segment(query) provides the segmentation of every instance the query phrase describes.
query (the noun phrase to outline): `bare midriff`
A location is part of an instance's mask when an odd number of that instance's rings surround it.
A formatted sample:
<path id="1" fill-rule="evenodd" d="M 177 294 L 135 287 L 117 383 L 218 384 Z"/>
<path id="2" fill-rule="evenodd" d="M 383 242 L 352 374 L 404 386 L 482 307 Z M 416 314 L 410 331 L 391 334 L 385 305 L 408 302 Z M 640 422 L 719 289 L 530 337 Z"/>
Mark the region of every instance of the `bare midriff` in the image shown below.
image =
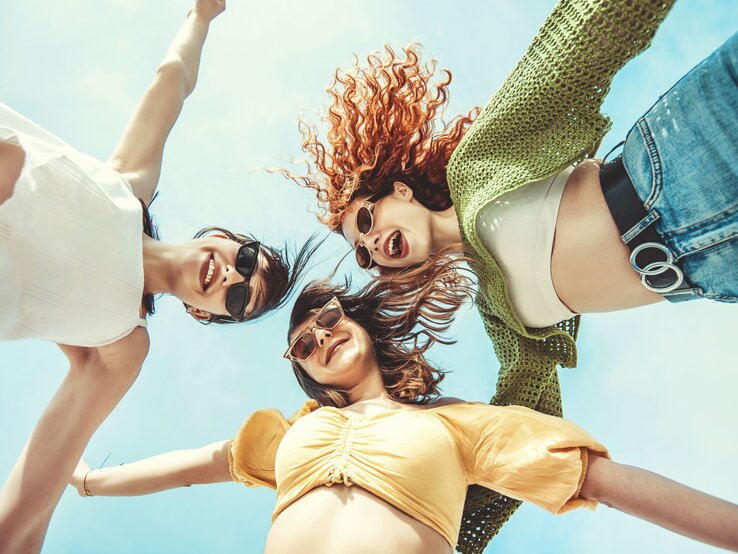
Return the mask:
<path id="1" fill-rule="evenodd" d="M 580 313 L 621 310 L 654 303 L 663 300 L 662 296 L 646 289 L 640 281 L 640 275 L 631 267 L 629 259 L 630 251 L 620 238 L 620 234 L 607 205 L 600 186 L 599 173 L 600 161 L 589 160 L 579 164 L 568 178 L 560 204 L 551 261 L 551 272 L 554 288 L 561 301 L 573 311 Z"/>
<path id="2" fill-rule="evenodd" d="M 345 554 L 384 554 L 390 552 L 401 552 L 405 554 L 452 554 L 452 548 L 441 534 L 358 486 L 333 485 L 332 487 L 319 487 L 309 492 L 286 508 L 275 520 L 266 540 L 265 554 Z"/>

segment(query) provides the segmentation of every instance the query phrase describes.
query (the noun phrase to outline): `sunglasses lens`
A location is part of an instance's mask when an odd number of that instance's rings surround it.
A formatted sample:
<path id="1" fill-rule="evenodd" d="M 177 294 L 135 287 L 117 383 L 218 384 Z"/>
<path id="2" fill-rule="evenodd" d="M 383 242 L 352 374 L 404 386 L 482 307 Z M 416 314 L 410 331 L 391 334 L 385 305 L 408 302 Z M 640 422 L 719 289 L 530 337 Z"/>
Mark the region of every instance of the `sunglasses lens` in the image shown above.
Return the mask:
<path id="1" fill-rule="evenodd" d="M 245 308 L 248 302 L 249 294 L 249 289 L 245 284 L 241 283 L 229 287 L 226 298 L 226 309 L 231 316 L 240 320 L 244 315 Z"/>
<path id="2" fill-rule="evenodd" d="M 365 269 L 369 268 L 372 263 L 372 259 L 369 251 L 364 245 L 360 245 L 356 247 L 355 254 L 357 262 L 360 267 Z"/>
<path id="3" fill-rule="evenodd" d="M 250 243 L 240 247 L 237 253 L 235 265 L 238 272 L 247 279 L 251 276 L 257 260 L 259 245 L 258 243 Z"/>
<path id="4" fill-rule="evenodd" d="M 333 329 L 341 320 L 343 316 L 341 309 L 336 306 L 331 306 L 321 313 L 316 320 L 316 324 L 323 329 Z"/>
<path id="5" fill-rule="evenodd" d="M 317 341 L 313 332 L 306 333 L 299 337 L 297 341 L 293 345 L 290 351 L 290 355 L 295 358 L 301 360 L 307 359 L 317 348 Z"/>
<path id="6" fill-rule="evenodd" d="M 367 234 L 371 231 L 373 224 L 373 216 L 370 210 L 366 206 L 362 206 L 357 212 L 357 216 L 356 223 L 358 231 L 363 234 Z"/>

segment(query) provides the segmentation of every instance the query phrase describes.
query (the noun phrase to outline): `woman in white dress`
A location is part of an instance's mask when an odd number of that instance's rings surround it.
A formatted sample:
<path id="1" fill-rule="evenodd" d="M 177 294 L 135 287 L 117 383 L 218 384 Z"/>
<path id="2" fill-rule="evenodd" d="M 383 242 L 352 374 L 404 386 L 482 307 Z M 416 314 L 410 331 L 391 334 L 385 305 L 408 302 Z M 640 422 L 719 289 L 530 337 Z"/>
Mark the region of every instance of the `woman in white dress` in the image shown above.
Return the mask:
<path id="1" fill-rule="evenodd" d="M 202 322 L 224 323 L 252 320 L 284 304 L 303 270 L 312 246 L 305 245 L 291 264 L 288 255 L 244 236 L 215 227 L 200 231 L 193 240 L 179 245 L 158 241 L 147 210 L 159 180 L 164 143 L 196 82 L 201 52 L 211 21 L 225 9 L 225 0 L 196 0 L 109 160 L 105 163 L 84 155 L 8 107 L 0 103 L 0 339 L 41 338 L 57 343 L 70 361 L 69 372 L 40 419 L 0 493 L 0 551 L 39 551 L 52 513 L 88 440 L 136 379 L 150 346 L 145 316 L 153 312 L 153 294 L 171 293 L 184 302 L 189 313 Z"/>

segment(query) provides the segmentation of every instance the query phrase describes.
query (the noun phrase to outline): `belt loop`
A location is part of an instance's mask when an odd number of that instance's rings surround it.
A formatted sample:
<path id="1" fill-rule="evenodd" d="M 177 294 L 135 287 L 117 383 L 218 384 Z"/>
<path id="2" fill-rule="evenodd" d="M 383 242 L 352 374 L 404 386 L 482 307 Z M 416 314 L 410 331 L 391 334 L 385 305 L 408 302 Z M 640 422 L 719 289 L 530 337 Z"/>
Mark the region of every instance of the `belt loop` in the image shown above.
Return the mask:
<path id="1" fill-rule="evenodd" d="M 623 140 L 618 143 L 612 148 L 610 150 L 603 158 L 603 164 L 607 163 L 607 158 L 618 148 L 624 145 L 625 144 L 625 140 Z"/>

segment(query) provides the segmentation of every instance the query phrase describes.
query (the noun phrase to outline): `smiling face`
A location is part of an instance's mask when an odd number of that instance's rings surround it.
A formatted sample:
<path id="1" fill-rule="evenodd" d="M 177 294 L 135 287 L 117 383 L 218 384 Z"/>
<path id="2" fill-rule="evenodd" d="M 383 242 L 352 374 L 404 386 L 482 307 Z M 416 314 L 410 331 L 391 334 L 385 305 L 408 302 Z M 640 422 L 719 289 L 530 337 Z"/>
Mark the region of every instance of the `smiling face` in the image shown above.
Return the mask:
<path id="1" fill-rule="evenodd" d="M 172 278 L 174 293 L 178 298 L 194 309 L 190 311 L 197 317 L 204 317 L 208 314 L 230 316 L 225 306 L 228 291 L 231 286 L 245 281 L 244 277 L 235 269 L 236 254 L 242 245 L 236 241 L 219 236 L 209 236 L 195 239 L 179 245 Z M 245 309 L 245 314 L 251 313 L 259 299 L 259 291 L 263 284 L 263 275 L 267 265 L 260 251 L 250 282 L 250 297 Z"/>
<path id="2" fill-rule="evenodd" d="M 375 264 L 380 266 L 392 268 L 402 268 L 428 260 L 432 252 L 431 235 L 431 212 L 414 198 L 412 190 L 404 184 L 395 182 L 391 193 L 373 203 L 373 224 L 369 232 L 365 234 L 360 233 L 357 222 L 357 216 L 362 205 L 366 205 L 368 196 L 361 196 L 350 203 L 343 217 L 342 226 L 343 234 L 352 246 L 363 245 L 368 249 Z"/>
<path id="3" fill-rule="evenodd" d="M 329 330 L 318 327 L 315 320 L 319 310 L 314 310 L 303 322 L 296 326 L 290 335 L 290 344 L 304 332 L 312 332 L 317 342 L 314 352 L 305 360 L 298 361 L 299 366 L 316 382 L 346 390 L 352 389 L 364 380 L 369 373 L 377 371 L 377 363 L 370 338 L 366 330 L 346 315 L 336 326 Z"/>

